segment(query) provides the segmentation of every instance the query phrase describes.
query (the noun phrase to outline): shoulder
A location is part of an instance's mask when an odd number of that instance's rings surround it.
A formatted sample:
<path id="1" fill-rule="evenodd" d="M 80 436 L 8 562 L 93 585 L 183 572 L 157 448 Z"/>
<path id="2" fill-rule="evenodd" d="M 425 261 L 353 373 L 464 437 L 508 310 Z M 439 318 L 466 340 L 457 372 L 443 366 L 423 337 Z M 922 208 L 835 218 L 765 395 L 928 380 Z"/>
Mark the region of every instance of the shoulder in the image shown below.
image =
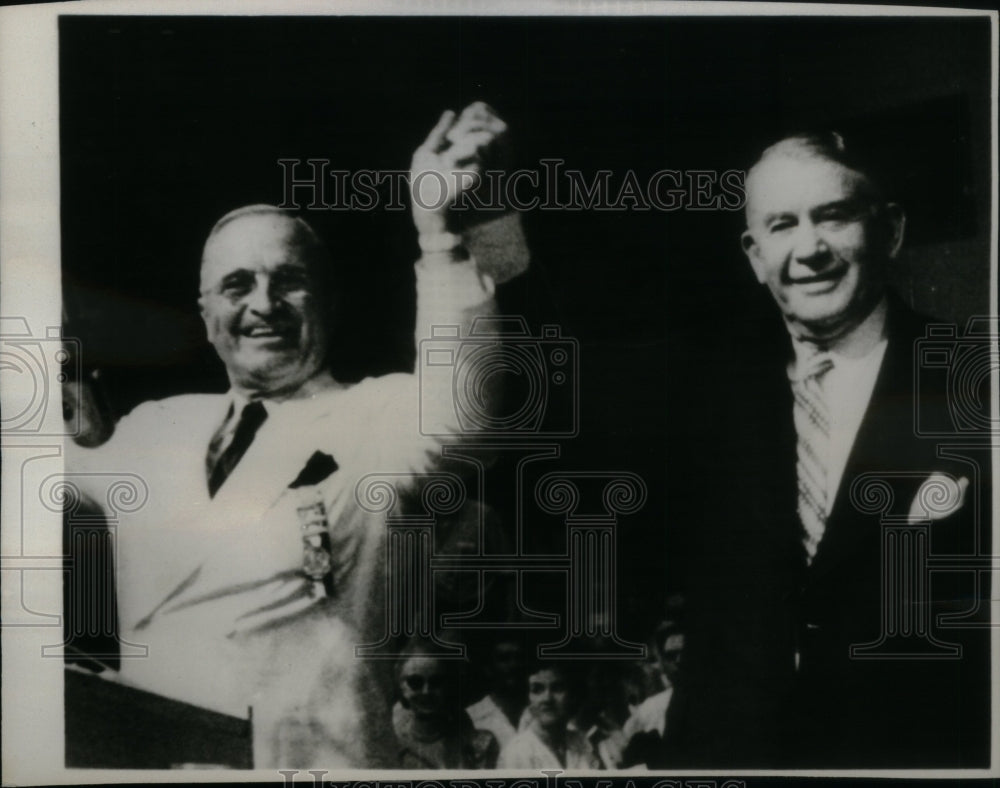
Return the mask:
<path id="1" fill-rule="evenodd" d="M 582 768 L 590 768 L 597 769 L 601 768 L 601 761 L 590 740 L 584 732 L 570 727 L 567 731 L 567 766 L 575 765 Z M 573 763 L 569 763 L 571 753 Z"/>
<path id="2" fill-rule="evenodd" d="M 312 407 L 319 413 L 327 412 L 344 414 L 349 412 L 356 419 L 367 414 L 372 417 L 377 417 L 389 409 L 399 406 L 400 402 L 416 402 L 416 397 L 418 382 L 417 376 L 407 373 L 392 373 L 384 375 L 368 377 L 354 383 L 336 386 L 316 395 Z"/>
<path id="3" fill-rule="evenodd" d="M 932 316 L 914 309 L 893 289 L 888 289 L 886 293 L 887 311 L 887 320 L 890 330 L 905 330 L 911 333 L 922 333 L 928 324 L 939 322 Z"/>
<path id="4" fill-rule="evenodd" d="M 494 705 L 488 694 L 478 701 L 466 707 L 466 712 L 474 723 L 488 719 L 494 714 Z"/>
<path id="5" fill-rule="evenodd" d="M 301 423 L 311 442 L 322 448 L 327 445 L 338 448 L 341 454 L 350 454 L 352 446 L 365 457 L 376 457 L 379 463 L 384 463 L 386 451 L 395 451 L 404 445 L 409 434 L 419 438 L 419 411 L 418 380 L 413 374 L 394 373 L 381 376 L 366 378 L 356 383 L 336 386 L 315 395 L 295 419 Z M 387 467 L 378 470 L 393 471 L 395 467 Z"/>
<path id="6" fill-rule="evenodd" d="M 222 394 L 185 394 L 157 400 L 151 400 L 140 403 L 121 419 L 136 422 L 154 419 L 161 421 L 165 419 L 176 421 L 185 419 L 197 414 L 203 414 L 207 412 L 213 412 L 227 398 Z"/>
<path id="7" fill-rule="evenodd" d="M 394 404 L 400 396 L 415 394 L 418 383 L 418 377 L 411 373 L 396 372 L 364 379 L 354 386 L 353 391 L 354 395 L 381 407 L 385 407 Z"/>
<path id="8" fill-rule="evenodd" d="M 576 751 L 591 751 L 590 741 L 586 733 L 575 727 L 567 727 L 566 736 L 567 747 Z"/>
<path id="9" fill-rule="evenodd" d="M 220 410 L 226 401 L 226 396 L 221 394 L 186 394 L 163 399 L 142 402 L 119 420 L 110 442 L 117 443 L 134 439 L 148 441 L 151 434 L 173 435 L 180 439 L 189 438 L 193 432 L 198 432 L 206 424 L 218 423 Z"/>
<path id="10" fill-rule="evenodd" d="M 628 738 L 638 732 L 660 729 L 664 722 L 666 712 L 673 689 L 665 689 L 648 697 L 642 701 L 625 723 L 623 731 Z"/>
<path id="11" fill-rule="evenodd" d="M 498 765 L 514 768 L 531 766 L 530 760 L 538 750 L 538 740 L 530 730 L 524 730 L 513 736 L 501 750 Z"/>
<path id="12" fill-rule="evenodd" d="M 888 341 L 884 365 L 891 384 L 903 392 L 915 391 L 918 395 L 919 411 L 912 414 L 911 420 L 926 421 L 932 432 L 951 432 L 952 387 L 956 376 L 968 375 L 975 367 L 975 360 L 983 358 L 989 353 L 988 336 L 982 336 L 983 343 L 977 346 L 977 336 L 969 336 L 959 327 L 915 311 L 894 293 L 890 292 L 887 297 L 888 303 L 886 330 Z M 975 405 L 975 391 L 967 402 L 963 400 L 962 405 Z M 988 408 L 988 397 L 984 397 L 985 407 Z"/>
<path id="13" fill-rule="evenodd" d="M 646 698 L 638 707 L 637 713 L 641 715 L 656 715 L 660 710 L 665 710 L 669 702 L 672 693 L 672 689 L 665 689 Z"/>

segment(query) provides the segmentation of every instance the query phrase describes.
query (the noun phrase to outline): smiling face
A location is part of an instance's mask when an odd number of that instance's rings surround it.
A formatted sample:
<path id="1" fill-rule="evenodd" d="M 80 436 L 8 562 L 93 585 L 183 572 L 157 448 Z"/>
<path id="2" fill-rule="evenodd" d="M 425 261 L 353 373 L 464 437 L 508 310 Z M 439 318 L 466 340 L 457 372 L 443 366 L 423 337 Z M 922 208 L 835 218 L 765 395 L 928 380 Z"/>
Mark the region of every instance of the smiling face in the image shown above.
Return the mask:
<path id="1" fill-rule="evenodd" d="M 531 673 L 528 680 L 529 707 L 534 718 L 543 728 L 558 728 L 566 725 L 570 715 L 570 689 L 566 676 L 559 669 L 544 668 Z"/>
<path id="2" fill-rule="evenodd" d="M 864 319 L 883 294 L 886 262 L 896 255 L 902 238 L 903 216 L 896 205 L 879 203 L 866 176 L 837 162 L 801 151 L 795 154 L 776 153 L 755 165 L 747 179 L 747 229 L 741 241 L 759 282 L 766 285 L 788 321 L 807 338 L 830 339 L 841 336 Z"/>
<path id="3" fill-rule="evenodd" d="M 323 368 L 326 352 L 326 336 L 321 308 L 322 292 L 314 271 L 320 243 L 304 224 L 279 212 L 254 212 L 236 217 L 220 227 L 206 242 L 201 269 L 201 296 L 199 303 L 209 339 L 224 363 L 232 386 L 247 392 L 274 395 L 292 393 Z"/>
<path id="4" fill-rule="evenodd" d="M 442 715 L 447 709 L 449 699 L 448 692 L 446 667 L 441 660 L 426 656 L 412 656 L 405 660 L 399 671 L 400 689 L 404 704 L 411 709 L 417 718 L 430 719 Z"/>

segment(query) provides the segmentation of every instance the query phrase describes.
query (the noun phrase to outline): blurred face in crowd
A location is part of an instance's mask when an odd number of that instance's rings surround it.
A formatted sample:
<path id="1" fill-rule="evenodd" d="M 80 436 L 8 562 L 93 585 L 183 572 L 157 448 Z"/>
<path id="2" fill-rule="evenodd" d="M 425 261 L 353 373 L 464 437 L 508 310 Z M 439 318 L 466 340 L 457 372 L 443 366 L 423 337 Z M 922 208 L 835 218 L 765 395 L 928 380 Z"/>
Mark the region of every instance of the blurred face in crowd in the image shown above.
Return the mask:
<path id="1" fill-rule="evenodd" d="M 862 173 L 807 151 L 777 152 L 760 161 L 747 176 L 747 229 L 742 238 L 743 247 L 759 281 L 767 286 L 788 321 L 808 338 L 837 338 L 862 321 L 882 296 L 886 262 L 896 255 L 902 239 L 903 217 L 897 205 L 880 203 L 869 180 Z"/>
<path id="2" fill-rule="evenodd" d="M 680 633 L 675 633 L 667 636 L 661 644 L 659 650 L 661 669 L 671 685 L 675 685 L 680 674 L 684 644 L 684 635 Z"/>
<path id="3" fill-rule="evenodd" d="M 400 670 L 400 690 L 404 705 L 411 709 L 417 718 L 432 718 L 440 715 L 447 710 L 447 674 L 444 662 L 433 657 L 425 656 L 413 656 L 406 659 Z"/>
<path id="4" fill-rule="evenodd" d="M 523 691 L 525 676 L 525 661 L 522 647 L 516 641 L 499 641 L 493 647 L 489 669 L 489 675 L 494 690 L 504 695 L 520 695 L 523 699 Z"/>
<path id="5" fill-rule="evenodd" d="M 533 717 L 543 728 L 556 728 L 564 726 L 570 717 L 570 690 L 567 678 L 561 670 L 545 668 L 530 674 L 528 678 L 529 707 Z"/>
<path id="6" fill-rule="evenodd" d="M 207 241 L 202 260 L 200 306 L 208 337 L 224 363 L 232 385 L 239 389 L 271 395 L 292 393 L 324 367 L 326 340 L 322 311 L 322 294 L 316 271 L 319 242 L 302 223 L 275 211 L 238 216 L 225 224 Z"/>

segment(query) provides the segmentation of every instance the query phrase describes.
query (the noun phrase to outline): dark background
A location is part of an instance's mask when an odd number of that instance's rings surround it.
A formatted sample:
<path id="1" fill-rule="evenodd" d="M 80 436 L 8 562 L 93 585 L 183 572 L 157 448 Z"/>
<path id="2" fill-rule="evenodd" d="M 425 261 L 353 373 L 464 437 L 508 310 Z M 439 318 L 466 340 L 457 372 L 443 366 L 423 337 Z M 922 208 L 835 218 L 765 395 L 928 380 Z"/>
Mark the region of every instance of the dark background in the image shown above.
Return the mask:
<path id="1" fill-rule="evenodd" d="M 207 18 L 73 17 L 60 19 L 62 263 L 71 334 L 84 340 L 84 364 L 100 367 L 111 408 L 119 416 L 141 401 L 189 391 L 226 390 L 224 372 L 205 340 L 196 305 L 200 248 L 213 221 L 239 204 L 282 201 L 280 158 L 327 158 L 338 169 L 402 169 L 443 109 L 482 99 L 494 106 L 512 129 L 516 165 L 538 170 L 540 158 L 555 157 L 588 174 L 602 168 L 648 175 L 659 169 L 745 170 L 762 147 L 784 133 L 831 126 L 868 144 L 908 214 L 906 252 L 892 276 L 903 297 L 919 309 L 952 322 L 989 311 L 989 24 L 987 19 L 758 19 Z M 522 216 L 534 259 L 531 273 L 503 288 L 502 305 L 535 326 L 551 322 L 580 341 L 580 436 L 563 442 L 559 469 L 639 472 L 650 487 L 649 503 L 621 523 L 619 593 L 627 631 L 638 633 L 660 616 L 666 593 L 682 588 L 686 523 L 671 517 L 671 503 L 694 485 L 684 462 L 701 420 L 711 419 L 716 393 L 700 388 L 701 370 L 727 363 L 717 352 L 767 305 L 740 250 L 741 212 L 536 211 Z M 412 365 L 414 231 L 406 213 L 310 211 L 306 218 L 331 242 L 350 298 L 342 345 L 345 375 L 375 374 Z"/>

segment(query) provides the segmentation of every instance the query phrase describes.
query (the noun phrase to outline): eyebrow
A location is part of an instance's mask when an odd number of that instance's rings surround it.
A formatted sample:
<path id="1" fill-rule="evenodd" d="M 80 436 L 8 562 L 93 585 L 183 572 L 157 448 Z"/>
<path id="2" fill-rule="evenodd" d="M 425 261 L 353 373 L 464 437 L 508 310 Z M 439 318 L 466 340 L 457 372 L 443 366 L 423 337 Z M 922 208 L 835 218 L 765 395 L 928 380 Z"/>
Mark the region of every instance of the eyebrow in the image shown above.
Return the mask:
<path id="1" fill-rule="evenodd" d="M 298 274 L 303 273 L 308 275 L 310 272 L 309 266 L 299 260 L 295 262 L 284 262 L 274 267 L 268 274 L 272 276 L 279 274 Z M 222 283 L 242 277 L 249 276 L 256 278 L 257 272 L 255 269 L 247 268 L 238 268 L 230 271 L 223 275 L 219 281 Z"/>
<path id="2" fill-rule="evenodd" d="M 810 209 L 808 213 L 812 216 L 828 211 L 835 210 L 842 210 L 858 212 L 862 212 L 867 205 L 867 201 L 862 198 L 855 197 L 836 200 L 821 204 Z M 796 218 L 797 214 L 793 211 L 779 211 L 770 213 L 764 215 L 762 221 L 765 227 L 777 219 L 786 218 Z"/>
<path id="3" fill-rule="evenodd" d="M 762 220 L 763 225 L 766 226 L 778 219 L 788 217 L 794 218 L 796 214 L 790 211 L 783 211 L 781 212 L 771 213 L 765 214 Z"/>
<path id="4" fill-rule="evenodd" d="M 811 214 L 816 214 L 831 210 L 842 210 L 860 212 L 867 206 L 867 201 L 861 198 L 855 197 L 837 200 L 817 206 L 810 211 Z"/>
<path id="5" fill-rule="evenodd" d="M 241 268 L 228 272 L 219 280 L 219 284 L 225 284 L 232 281 L 238 280 L 242 278 L 255 276 L 250 269 Z"/>

